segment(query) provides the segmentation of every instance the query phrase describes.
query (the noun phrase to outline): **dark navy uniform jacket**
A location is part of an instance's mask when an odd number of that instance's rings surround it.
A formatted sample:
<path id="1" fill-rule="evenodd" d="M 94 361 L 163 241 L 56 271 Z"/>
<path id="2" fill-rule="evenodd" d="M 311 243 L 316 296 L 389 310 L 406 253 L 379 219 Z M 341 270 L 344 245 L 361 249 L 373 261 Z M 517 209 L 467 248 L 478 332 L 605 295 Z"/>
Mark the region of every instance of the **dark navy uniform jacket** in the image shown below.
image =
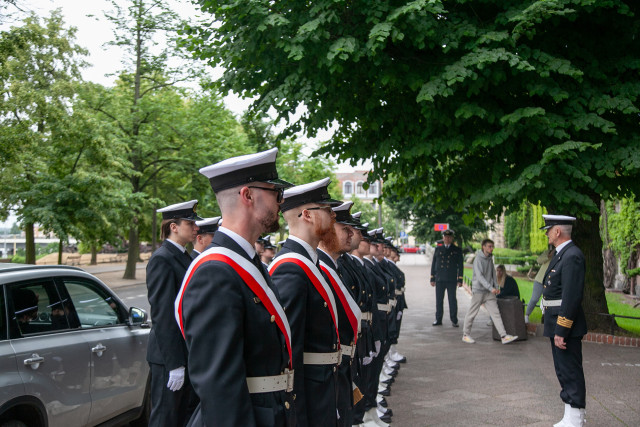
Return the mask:
<path id="1" fill-rule="evenodd" d="M 337 352 L 338 346 L 338 339 L 331 311 L 302 268 L 295 264 L 288 262 L 282 264 L 271 270 L 271 277 L 274 284 L 278 289 L 284 309 L 289 321 L 292 337 L 293 357 L 295 373 L 294 388 L 297 420 L 298 426 L 335 426 L 337 421 L 336 410 L 336 365 L 304 365 L 304 352 L 321 353 Z M 307 250 L 300 243 L 288 238 L 271 264 L 276 263 L 280 257 L 288 253 L 295 253 L 303 256 L 313 262 Z"/>
<path id="2" fill-rule="evenodd" d="M 447 248 L 443 245 L 435 248 L 431 266 L 431 277 L 430 281 L 434 282 L 462 282 L 463 278 L 463 259 L 462 250 L 458 247 L 452 244 Z"/>
<path id="3" fill-rule="evenodd" d="M 189 353 L 188 367 L 191 381 L 198 396 L 202 396 L 199 410 L 192 419 L 192 426 L 274 426 L 295 425 L 295 418 L 292 395 L 284 391 L 250 394 L 246 382 L 246 377 L 281 375 L 288 366 L 289 356 L 284 337 L 264 305 L 229 264 L 219 261 L 207 261 L 196 269 L 184 293 L 182 301 L 182 315 L 184 331 Z M 255 263 L 243 248 L 220 229 L 213 238 L 212 246 L 224 247 Z M 271 282 L 267 271 L 257 262 L 268 284 L 278 298 L 278 292 Z"/>
<path id="4" fill-rule="evenodd" d="M 173 243 L 165 240 L 159 248 L 154 252 L 149 261 L 146 270 L 146 278 L 152 323 L 152 328 L 149 336 L 147 352 L 147 360 L 151 363 L 162 365 L 169 371 L 187 365 L 187 349 L 179 328 L 175 320 L 174 309 L 174 302 L 179 291 L 185 274 L 190 264 L 191 260 L 189 253 L 182 252 Z"/>
<path id="5" fill-rule="evenodd" d="M 583 337 L 587 332 L 587 326 L 582 304 L 584 288 L 584 280 L 586 268 L 583 252 L 571 241 L 560 252 L 553 257 L 546 271 L 543 286 L 543 296 L 545 300 L 562 300 L 561 306 L 545 308 L 544 321 L 544 336 L 549 337 L 556 335 L 563 337 Z"/>

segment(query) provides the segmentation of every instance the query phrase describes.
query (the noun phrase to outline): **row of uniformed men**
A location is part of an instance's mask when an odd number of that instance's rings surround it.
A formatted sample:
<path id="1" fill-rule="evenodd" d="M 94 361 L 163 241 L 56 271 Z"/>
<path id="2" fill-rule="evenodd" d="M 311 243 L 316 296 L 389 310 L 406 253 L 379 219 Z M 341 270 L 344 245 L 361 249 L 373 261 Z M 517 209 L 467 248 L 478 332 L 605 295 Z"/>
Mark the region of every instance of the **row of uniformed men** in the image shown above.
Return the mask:
<path id="1" fill-rule="evenodd" d="M 392 414 L 384 399 L 404 357 L 395 350 L 404 308 L 404 275 L 394 263 L 398 252 L 379 229 L 368 231 L 367 224 L 361 224 L 359 214 L 350 215 L 351 202 L 343 203 L 331 198 L 327 189 L 329 178 L 296 187 L 279 179 L 275 165 L 277 149 L 229 159 L 199 170 L 210 180 L 224 219 L 218 228 L 218 217 L 202 223 L 199 235 L 194 201 L 162 208 L 164 244 L 153 255 L 146 270 L 153 323 L 147 357 L 152 371 L 152 398 L 151 425 L 192 426 L 284 425 L 313 426 L 387 425 Z M 268 267 L 261 262 L 253 244 L 262 234 L 277 231 L 280 210 L 289 226 L 289 237 Z M 207 240 L 205 234 L 213 234 L 206 250 L 192 260 L 184 248 L 189 241 Z"/>

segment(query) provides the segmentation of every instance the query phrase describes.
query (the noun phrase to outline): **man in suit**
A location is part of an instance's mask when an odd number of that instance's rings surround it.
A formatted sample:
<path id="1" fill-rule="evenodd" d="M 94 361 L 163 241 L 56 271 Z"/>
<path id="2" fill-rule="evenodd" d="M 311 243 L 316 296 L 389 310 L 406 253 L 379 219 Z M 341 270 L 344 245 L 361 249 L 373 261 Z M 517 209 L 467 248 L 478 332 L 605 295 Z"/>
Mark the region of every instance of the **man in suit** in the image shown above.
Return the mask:
<path id="1" fill-rule="evenodd" d="M 339 345 L 337 304 L 327 280 L 322 274 L 316 250 L 321 239 L 334 231 L 335 214 L 331 208 L 342 203 L 331 198 L 328 192 L 329 177 L 321 180 L 289 189 L 285 193 L 281 209 L 289 227 L 289 236 L 282 248 L 269 267 L 271 277 L 281 296 L 283 305 L 290 322 L 292 334 L 294 366 L 296 373 L 294 387 L 298 425 L 302 427 L 311 426 L 337 426 L 336 372 L 341 360 Z"/>
<path id="2" fill-rule="evenodd" d="M 583 426 L 585 422 L 586 388 L 582 363 L 582 353 L 581 340 L 587 332 L 586 319 L 581 305 L 584 291 L 585 261 L 582 251 L 571 240 L 572 226 L 577 218 L 563 215 L 543 215 L 546 225 L 540 229 L 545 229 L 549 243 L 555 247 L 555 254 L 551 260 L 545 274 L 543 286 L 544 335 L 550 339 L 555 370 L 561 386 L 560 396 L 565 405 L 564 418 L 554 426 Z"/>
<path id="3" fill-rule="evenodd" d="M 147 358 L 151 372 L 151 403 L 150 426 L 184 426 L 197 402 L 190 383 L 187 368 L 187 350 L 181 333 L 173 318 L 174 302 L 191 259 L 185 248 L 186 244 L 194 240 L 198 229 L 195 221 L 201 219 L 196 214 L 197 199 L 188 202 L 171 205 L 158 210 L 162 215 L 161 233 L 164 240 L 160 248 L 155 251 L 148 262 L 146 280 L 151 313 L 152 327 L 148 341 Z"/>
<path id="4" fill-rule="evenodd" d="M 274 148 L 268 151 L 228 159 L 199 170 L 209 179 L 224 220 L 214 236 L 211 245 L 189 268 L 175 304 L 175 317 L 184 335 L 189 353 L 189 369 L 194 388 L 202 400 L 190 422 L 190 426 L 295 426 L 294 404 L 292 394 L 293 374 L 291 360 L 291 342 L 288 321 L 279 300 L 277 291 L 260 261 L 253 244 L 261 234 L 278 229 L 278 213 L 284 189 L 291 185 L 278 178 L 275 161 L 278 150 Z"/>
<path id="5" fill-rule="evenodd" d="M 260 256 L 263 265 L 267 268 L 272 261 L 275 255 L 275 251 L 276 247 L 271 243 L 270 238 L 270 234 L 262 238 L 263 244 L 263 250 Z"/>
<path id="6" fill-rule="evenodd" d="M 456 289 L 462 285 L 463 275 L 463 259 L 462 250 L 453 243 L 455 232 L 450 229 L 443 232 L 444 245 L 436 247 L 432 260 L 431 267 L 431 277 L 430 282 L 431 286 L 436 288 L 436 318 L 432 325 L 437 326 L 442 325 L 443 311 L 443 303 L 445 290 L 448 296 L 450 319 L 454 328 L 458 326 Z"/>
<path id="7" fill-rule="evenodd" d="M 334 226 L 334 233 L 324 236 L 320 242 L 317 250 L 322 270 L 328 278 L 337 303 L 340 340 L 340 347 L 342 358 L 338 371 L 337 401 L 339 417 L 337 425 L 351 427 L 354 420 L 354 404 L 358 403 L 363 396 L 359 388 L 360 383 L 356 374 L 354 360 L 356 356 L 356 346 L 361 328 L 361 311 L 354 297 L 356 293 L 357 278 L 345 270 L 339 267 L 338 259 L 344 254 L 351 250 L 351 242 L 354 235 L 353 222 L 349 210 L 354 203 L 350 201 L 332 209 L 336 215 L 336 222 Z"/>
<path id="8" fill-rule="evenodd" d="M 191 253 L 192 260 L 194 259 L 204 251 L 211 243 L 214 235 L 218 228 L 218 224 L 221 217 L 206 218 L 201 221 L 195 221 L 198 228 L 197 234 L 195 239 L 193 242 L 193 249 Z"/>

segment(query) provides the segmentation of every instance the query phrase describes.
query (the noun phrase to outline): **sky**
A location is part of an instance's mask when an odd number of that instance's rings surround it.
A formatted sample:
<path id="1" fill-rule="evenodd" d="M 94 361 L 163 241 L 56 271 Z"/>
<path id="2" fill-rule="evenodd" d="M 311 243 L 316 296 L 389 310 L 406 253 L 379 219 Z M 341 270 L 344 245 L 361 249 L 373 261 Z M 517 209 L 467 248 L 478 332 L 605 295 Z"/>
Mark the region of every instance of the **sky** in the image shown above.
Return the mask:
<path id="1" fill-rule="evenodd" d="M 124 55 L 119 48 L 104 45 L 113 38 L 113 28 L 111 24 L 104 16 L 104 10 L 112 10 L 111 2 L 107 0 L 23 0 L 19 3 L 22 10 L 31 11 L 40 16 L 48 16 L 53 9 L 61 9 L 66 24 L 77 28 L 77 44 L 87 49 L 89 54 L 85 59 L 90 65 L 82 70 L 83 79 L 107 86 L 112 85 L 116 76 L 109 76 L 122 68 L 121 60 Z M 168 0 L 170 7 L 184 18 L 193 18 L 198 16 L 197 9 L 189 0 Z M 235 94 L 230 94 L 224 98 L 225 106 L 239 118 L 250 104 L 250 100 L 240 98 Z M 309 154 L 318 142 L 330 139 L 332 134 L 332 129 L 319 133 L 318 137 L 311 139 L 301 136 L 297 139 L 307 145 Z M 338 172 L 350 172 L 355 169 L 347 165 L 338 165 Z M 210 71 L 214 78 L 221 78 L 223 70 L 218 68 Z M 9 226 L 15 222 L 15 217 L 10 217 L 7 222 Z M 119 5 L 126 4 L 125 0 L 118 0 Z M 10 25 L 20 25 L 15 22 Z M 6 226 L 0 222 L 0 227 Z M 301 115 L 301 110 L 296 113 Z"/>

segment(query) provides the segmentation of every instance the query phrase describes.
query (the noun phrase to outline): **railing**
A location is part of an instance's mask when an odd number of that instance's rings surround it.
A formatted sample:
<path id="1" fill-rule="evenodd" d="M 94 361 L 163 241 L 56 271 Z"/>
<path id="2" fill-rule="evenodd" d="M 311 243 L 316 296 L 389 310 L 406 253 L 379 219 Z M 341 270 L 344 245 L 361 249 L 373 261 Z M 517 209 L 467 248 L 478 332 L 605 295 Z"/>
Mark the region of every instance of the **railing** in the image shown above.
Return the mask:
<path id="1" fill-rule="evenodd" d="M 591 314 L 595 314 L 597 315 L 609 317 L 611 320 L 611 335 L 615 335 L 615 330 L 616 326 L 618 326 L 615 320 L 617 318 L 623 318 L 627 319 L 640 320 L 640 317 L 626 316 L 622 315 L 603 313 L 588 313 Z"/>

